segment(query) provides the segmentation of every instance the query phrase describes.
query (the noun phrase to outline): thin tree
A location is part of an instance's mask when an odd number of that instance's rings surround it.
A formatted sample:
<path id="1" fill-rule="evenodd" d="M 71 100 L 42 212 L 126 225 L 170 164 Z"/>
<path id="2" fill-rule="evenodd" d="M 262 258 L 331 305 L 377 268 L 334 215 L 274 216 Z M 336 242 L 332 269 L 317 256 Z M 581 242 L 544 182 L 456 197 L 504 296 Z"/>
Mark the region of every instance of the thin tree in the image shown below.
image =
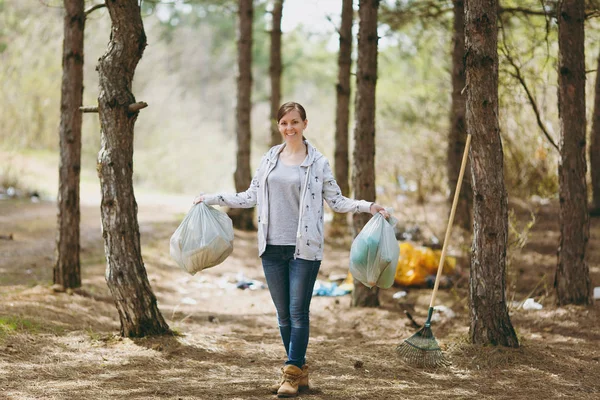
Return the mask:
<path id="1" fill-rule="evenodd" d="M 353 185 L 356 198 L 375 202 L 375 117 L 378 45 L 378 36 L 377 32 L 379 0 L 359 0 L 359 23 L 357 73 L 357 90 L 355 106 L 355 114 L 356 118 L 354 134 L 355 141 L 353 155 L 354 162 L 353 177 Z M 370 289 L 356 281 L 352 297 L 352 306 L 375 307 L 379 305 L 378 288 Z M 369 219 L 370 215 L 362 213 L 358 213 L 353 216 L 354 229 L 358 233 Z"/>
<path id="2" fill-rule="evenodd" d="M 591 179 L 592 201 L 590 212 L 590 216 L 600 216 L 600 52 L 598 57 L 596 73 L 595 94 L 595 101 L 593 115 L 592 127 L 590 135 L 590 142 L 589 151 Z"/>
<path id="3" fill-rule="evenodd" d="M 56 261 L 54 266 L 53 277 L 54 283 L 64 288 L 77 288 L 81 286 L 80 260 L 80 203 L 79 194 L 80 180 L 82 115 L 79 109 L 82 105 L 83 87 L 84 41 L 85 12 L 84 7 L 84 0 L 64 0 L 65 13 L 64 18 L 64 34 L 62 64 L 63 70 L 61 92 L 61 113 L 59 133 L 60 151 L 59 181 L 58 198 L 58 224 L 56 243 Z"/>
<path id="4" fill-rule="evenodd" d="M 235 188 L 237 192 L 245 191 L 249 187 L 251 180 L 250 160 L 251 142 L 251 120 L 252 58 L 252 44 L 253 0 L 238 0 L 238 37 L 237 41 L 238 55 L 237 95 L 236 114 L 237 151 L 236 156 L 236 169 L 234 175 Z M 244 230 L 254 230 L 253 209 L 240 209 L 234 208 L 229 210 L 229 214 L 236 228 Z"/>
<path id="5" fill-rule="evenodd" d="M 353 39 L 352 35 L 353 15 L 353 0 L 342 0 L 341 23 L 339 31 L 338 76 L 338 82 L 336 86 L 336 120 L 334 166 L 336 180 L 341 190 L 342 195 L 349 196 L 350 191 L 349 184 L 349 146 L 348 142 L 349 130 L 350 110 L 352 49 Z M 347 232 L 348 227 L 346 214 L 334 213 L 331 229 L 331 234 L 342 234 Z"/>
<path id="6" fill-rule="evenodd" d="M 271 86 L 271 112 L 270 116 L 271 122 L 271 147 L 281 143 L 282 139 L 277 124 L 277 113 L 281 104 L 281 76 L 282 72 L 281 49 L 281 39 L 282 35 L 281 28 L 282 13 L 284 0 L 274 0 L 272 15 L 271 41 L 270 56 L 270 69 L 269 67 Z"/>
<path id="7" fill-rule="evenodd" d="M 101 209 L 102 231 L 107 262 L 106 280 L 116 305 L 121 323 L 121 336 L 140 337 L 148 335 L 170 333 L 169 329 L 157 306 L 157 300 L 151 289 L 141 255 L 140 238 L 137 216 L 137 205 L 133 190 L 133 159 L 134 127 L 139 111 L 145 104 L 137 103 L 131 90 L 135 70 L 146 45 L 146 37 L 137 0 L 106 1 L 112 23 L 112 28 L 107 50 L 98 63 L 100 93 L 98 99 L 98 106 L 101 128 L 101 149 L 99 153 L 97 169 L 101 185 Z"/>
<path id="8" fill-rule="evenodd" d="M 454 15 L 453 28 L 452 73 L 452 88 L 450 122 L 450 128 L 448 137 L 447 160 L 447 177 L 450 190 L 448 202 L 451 206 L 456 186 L 466 139 L 466 97 L 463 93 L 466 83 L 466 79 L 464 59 L 465 53 L 464 18 L 464 0 L 453 0 L 453 11 Z M 460 194 L 455 216 L 455 220 L 457 225 L 470 232 L 472 228 L 472 190 L 470 186 L 470 177 L 469 170 L 467 168 Z"/>
<path id="9" fill-rule="evenodd" d="M 470 158 L 474 199 L 474 232 L 470 276 L 470 304 L 471 314 L 470 337 L 473 343 L 518 347 L 519 343 L 509 317 L 505 295 L 505 276 L 508 222 L 507 199 L 503 173 L 503 152 L 499 129 L 498 108 L 497 0 L 487 0 L 475 1 L 466 1 L 465 21 L 467 108 L 466 120 L 468 133 L 472 134 L 472 144 Z"/>
<path id="10" fill-rule="evenodd" d="M 560 143 L 560 160 L 558 169 L 560 209 L 559 213 L 560 233 L 558 260 L 555 282 L 558 304 L 589 304 L 591 300 L 591 284 L 588 265 L 585 259 L 587 242 L 589 238 L 589 216 L 587 208 L 586 166 L 585 147 L 586 139 L 585 86 L 584 29 L 584 0 L 564 0 L 559 4 L 558 21 L 559 34 L 558 97 L 561 134 Z"/>

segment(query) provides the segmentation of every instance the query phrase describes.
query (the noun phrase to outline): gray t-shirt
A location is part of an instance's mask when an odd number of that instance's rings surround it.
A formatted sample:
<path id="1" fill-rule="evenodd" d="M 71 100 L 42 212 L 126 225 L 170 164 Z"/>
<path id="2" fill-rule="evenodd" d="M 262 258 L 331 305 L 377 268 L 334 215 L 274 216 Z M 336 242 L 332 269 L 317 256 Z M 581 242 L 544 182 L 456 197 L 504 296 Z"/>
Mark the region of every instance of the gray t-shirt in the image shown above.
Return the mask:
<path id="1" fill-rule="evenodd" d="M 267 236 L 267 244 L 272 245 L 295 245 L 298 225 L 301 185 L 301 170 L 299 165 L 288 166 L 279 160 L 275 167 L 267 178 L 267 184 L 269 204 L 269 210 Z"/>

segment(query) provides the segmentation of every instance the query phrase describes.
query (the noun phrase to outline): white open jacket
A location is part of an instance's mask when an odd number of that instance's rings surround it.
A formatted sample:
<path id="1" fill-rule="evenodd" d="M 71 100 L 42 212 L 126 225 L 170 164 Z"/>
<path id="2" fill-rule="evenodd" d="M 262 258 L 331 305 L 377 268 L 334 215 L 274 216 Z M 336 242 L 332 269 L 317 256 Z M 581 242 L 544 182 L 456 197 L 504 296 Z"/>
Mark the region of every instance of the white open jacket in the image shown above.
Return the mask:
<path id="1" fill-rule="evenodd" d="M 323 254 L 324 233 L 323 200 L 336 212 L 370 212 L 371 203 L 363 200 L 355 200 L 342 196 L 341 191 L 334 177 L 327 159 L 307 141 L 305 141 L 308 151 L 308 155 L 300 167 L 304 177 L 301 187 L 298 230 L 297 229 L 295 257 L 308 260 L 322 260 Z M 264 155 L 247 191 L 234 194 L 222 194 L 204 195 L 205 204 L 227 206 L 233 208 L 249 208 L 257 206 L 258 212 L 258 243 L 259 257 L 265 251 L 267 238 L 269 209 L 269 202 L 267 186 L 267 177 L 275 167 L 280 153 L 286 145 L 282 144 L 273 147 Z M 287 215 L 281 215 L 282 219 Z"/>

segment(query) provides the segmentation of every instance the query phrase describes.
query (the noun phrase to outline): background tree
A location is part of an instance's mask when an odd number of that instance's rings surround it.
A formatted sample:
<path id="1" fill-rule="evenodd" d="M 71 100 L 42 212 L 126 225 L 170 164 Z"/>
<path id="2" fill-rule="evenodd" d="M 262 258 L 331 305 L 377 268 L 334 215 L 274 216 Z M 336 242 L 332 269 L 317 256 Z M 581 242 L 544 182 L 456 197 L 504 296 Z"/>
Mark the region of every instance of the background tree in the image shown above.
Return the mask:
<path id="1" fill-rule="evenodd" d="M 375 201 L 376 194 L 375 189 L 375 112 L 376 106 L 375 97 L 377 77 L 378 37 L 377 28 L 379 0 L 359 0 L 359 23 L 357 73 L 357 90 L 355 108 L 355 116 L 356 120 L 354 135 L 355 139 L 353 157 L 354 161 L 353 178 L 354 198 Z M 352 293 L 352 306 L 375 307 L 379 305 L 378 288 L 369 289 L 355 280 L 355 287 Z M 362 229 L 371 216 L 365 213 L 355 213 L 353 217 L 353 223 L 356 234 Z"/>
<path id="2" fill-rule="evenodd" d="M 342 0 L 341 21 L 339 32 L 338 75 L 338 81 L 336 87 L 335 151 L 334 160 L 335 177 L 343 195 L 348 197 L 350 192 L 349 183 L 349 149 L 348 140 L 350 113 L 352 50 L 353 38 L 352 34 L 353 16 L 353 0 Z M 331 234 L 342 234 L 346 232 L 348 227 L 346 214 L 334 213 L 331 229 Z"/>
<path id="3" fill-rule="evenodd" d="M 592 121 L 592 127 L 590 135 L 590 141 L 589 152 L 591 176 L 591 180 L 592 202 L 590 212 L 590 216 L 600 216 L 600 52 L 598 57 L 596 73 L 595 94 L 595 100 Z"/>
<path id="4" fill-rule="evenodd" d="M 507 308 L 505 294 L 505 275 L 508 221 L 507 196 L 504 184 L 503 163 L 503 153 L 498 118 L 497 0 L 466 1 L 465 20 L 467 104 L 467 130 L 472 136 L 472 144 L 470 157 L 474 198 L 474 231 L 470 275 L 470 306 L 471 314 L 470 337 L 473 343 L 499 345 L 518 347 L 518 341 L 510 320 Z"/>
<path id="5" fill-rule="evenodd" d="M 236 119 L 237 146 L 236 161 L 236 169 L 234 175 L 235 188 L 237 192 L 247 190 L 251 181 L 250 157 L 251 147 L 251 112 L 252 106 L 251 101 L 252 79 L 252 42 L 253 4 L 252 0 L 238 0 L 238 58 L 237 63 L 238 67 L 237 88 Z M 244 230 L 255 230 L 253 219 L 253 208 L 248 209 L 230 209 L 229 214 L 233 221 L 234 227 Z"/>
<path id="6" fill-rule="evenodd" d="M 452 93 L 447 155 L 447 178 L 450 191 L 448 201 L 451 206 L 453 200 L 466 139 L 466 95 L 462 92 L 466 84 L 466 78 L 464 61 L 465 53 L 464 18 L 464 0 L 453 0 L 453 12 L 454 16 L 453 27 L 452 70 Z M 466 230 L 471 232 L 472 226 L 472 193 L 469 169 L 466 169 L 455 217 L 456 224 Z"/>
<path id="7" fill-rule="evenodd" d="M 284 0 L 274 0 L 273 5 L 271 35 L 270 62 L 270 68 L 269 68 L 271 84 L 271 146 L 274 146 L 282 142 L 281 135 L 278 129 L 277 122 L 277 113 L 281 104 L 281 76 L 282 72 L 281 51 L 281 38 L 282 36 L 281 27 L 282 12 Z"/>
<path id="8" fill-rule="evenodd" d="M 134 73 L 146 45 L 146 37 L 137 0 L 121 0 L 106 2 L 112 23 L 110 39 L 106 52 L 99 60 L 98 66 L 100 93 L 98 99 L 98 109 L 100 118 L 102 147 L 99 153 L 97 170 L 101 185 L 101 209 L 102 227 L 107 264 L 106 281 L 114 299 L 121 323 L 121 336 L 138 337 L 171 332 L 157 306 L 157 301 L 151 289 L 141 255 L 140 238 L 137 216 L 137 205 L 133 190 L 133 159 L 134 125 L 142 104 L 137 103 L 131 90 Z"/>
<path id="9" fill-rule="evenodd" d="M 560 161 L 558 171 L 559 178 L 560 220 L 560 239 L 558 253 L 558 263 L 555 281 L 558 305 L 591 303 L 591 285 L 588 266 L 585 258 L 587 243 L 589 239 L 589 216 L 587 208 L 586 163 L 585 151 L 586 146 L 585 75 L 584 40 L 584 0 L 564 0 L 559 4 L 558 21 L 559 32 L 558 99 L 561 132 L 560 147 Z"/>
<path id="10" fill-rule="evenodd" d="M 64 21 L 63 58 L 62 64 L 63 68 L 61 95 L 61 113 L 59 133 L 60 147 L 59 185 L 57 202 L 58 206 L 58 226 L 56 244 L 56 259 L 53 276 L 54 284 L 60 285 L 64 288 L 76 288 L 81 286 L 80 259 L 80 208 L 79 193 L 81 162 L 81 144 L 82 114 L 79 108 L 82 104 L 83 88 L 84 41 L 85 13 L 83 0 L 64 0 L 65 12 Z"/>

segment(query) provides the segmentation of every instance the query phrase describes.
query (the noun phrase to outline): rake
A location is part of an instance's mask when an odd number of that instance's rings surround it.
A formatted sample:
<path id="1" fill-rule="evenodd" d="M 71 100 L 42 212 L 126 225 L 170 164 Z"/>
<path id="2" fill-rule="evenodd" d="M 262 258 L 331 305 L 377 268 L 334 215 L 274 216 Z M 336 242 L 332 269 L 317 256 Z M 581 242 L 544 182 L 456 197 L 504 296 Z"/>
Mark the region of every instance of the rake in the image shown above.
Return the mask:
<path id="1" fill-rule="evenodd" d="M 454 196 L 451 211 L 445 236 L 434 286 L 430 303 L 427 319 L 424 325 L 420 330 L 396 347 L 396 351 L 401 358 L 407 363 L 416 367 L 427 368 L 434 368 L 446 366 L 450 363 L 445 358 L 431 329 L 431 319 L 433 314 L 435 301 L 446 255 L 447 248 L 460 192 L 465 169 L 472 135 L 468 134 L 466 141 L 460 171 Z"/>

